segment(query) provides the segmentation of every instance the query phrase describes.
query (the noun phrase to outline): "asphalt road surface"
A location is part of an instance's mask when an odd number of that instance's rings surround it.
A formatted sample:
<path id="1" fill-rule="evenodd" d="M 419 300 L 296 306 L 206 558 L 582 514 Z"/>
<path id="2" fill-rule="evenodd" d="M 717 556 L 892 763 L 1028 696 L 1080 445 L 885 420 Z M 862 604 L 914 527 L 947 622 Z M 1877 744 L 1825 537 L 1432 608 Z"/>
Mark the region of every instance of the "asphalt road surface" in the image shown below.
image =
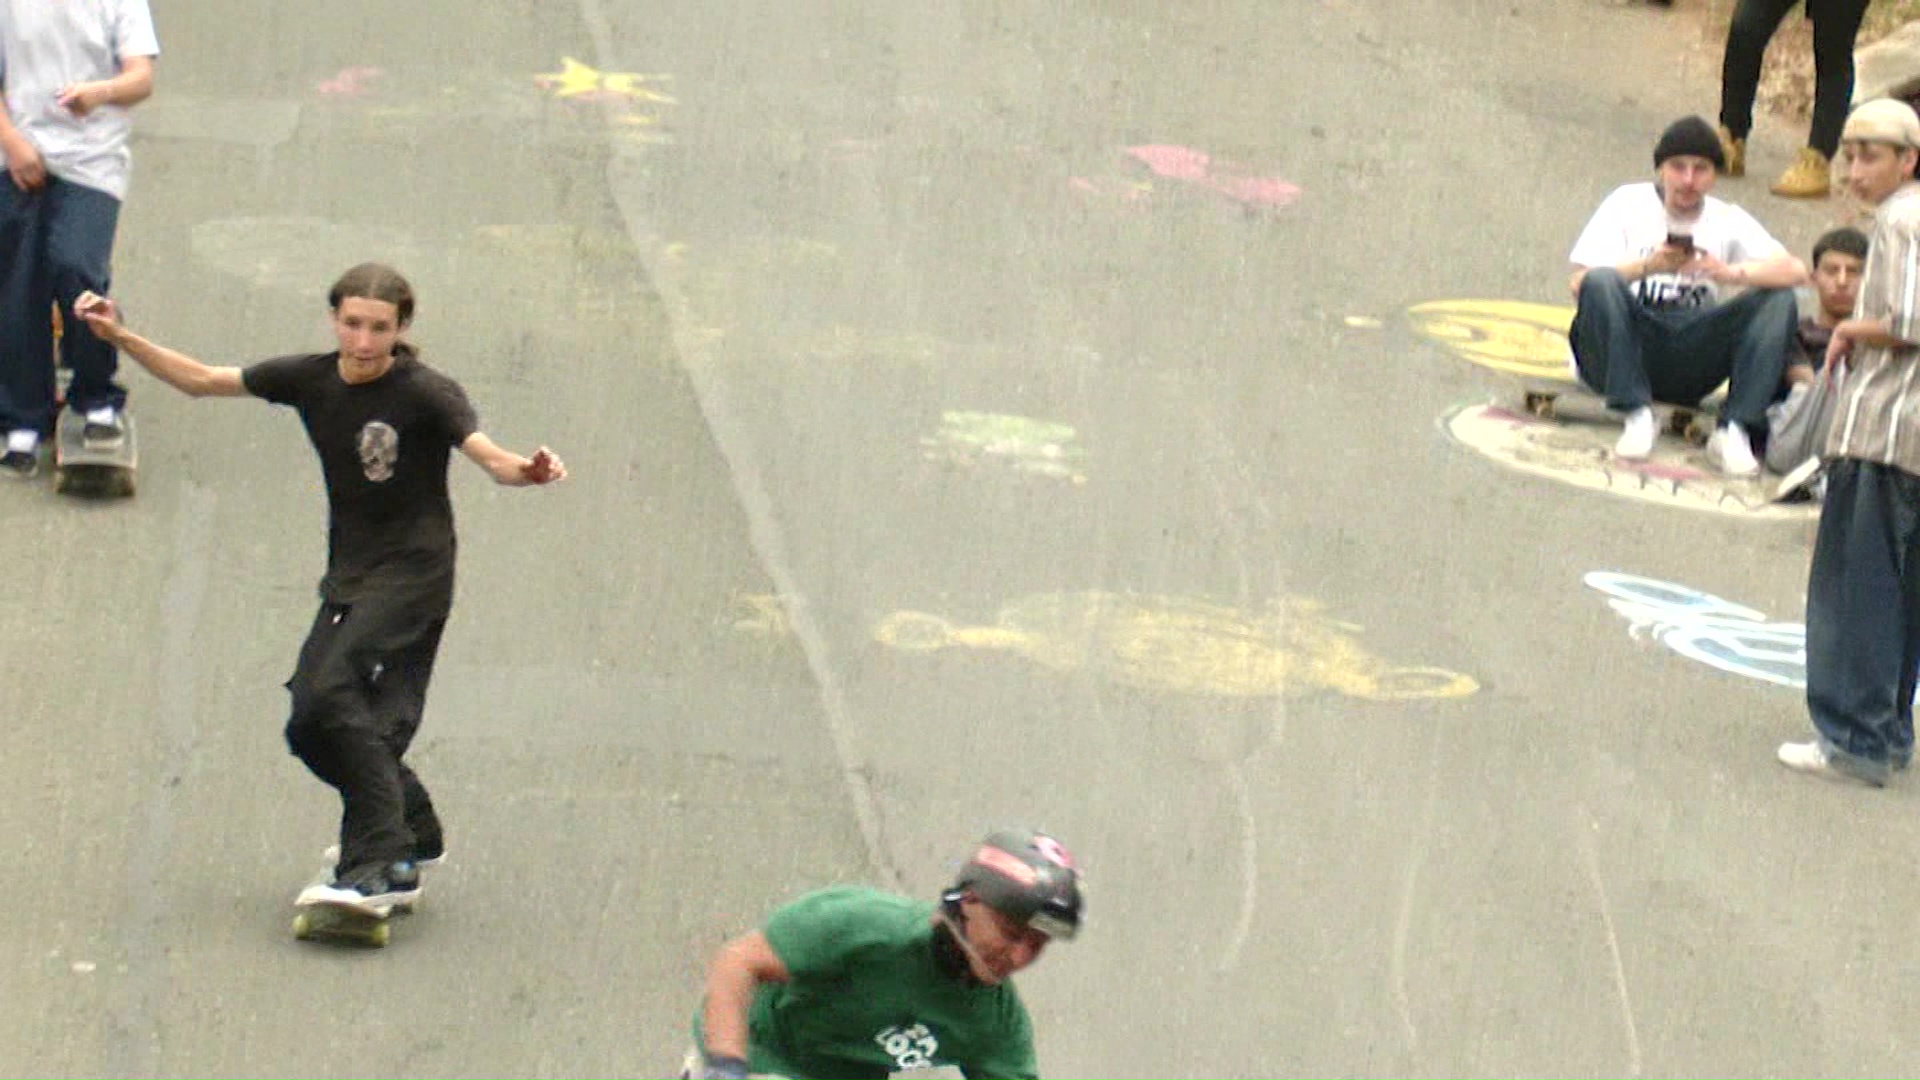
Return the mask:
<path id="1" fill-rule="evenodd" d="M 554 491 L 499 490 L 456 460 L 463 584 L 414 760 L 448 817 L 453 859 L 383 952 L 293 942 L 289 900 L 319 870 L 338 804 L 283 748 L 284 690 L 324 555 L 324 498 L 298 421 L 255 401 L 188 401 L 130 370 L 142 438 L 141 493 L 124 504 L 76 503 L 39 482 L 0 489 L 0 560 L 15 568 L 0 616 L 0 818 L 13 845 L 0 866 L 0 1071 L 41 1075 L 664 1075 L 678 1064 L 708 951 L 783 900 L 828 882 L 863 881 L 931 896 L 979 834 L 1023 822 L 1063 837 L 1089 875 L 1087 932 L 1021 977 L 1047 1075 L 1906 1074 L 1915 1070 L 1914 785 L 1851 791 L 1786 775 L 1771 750 L 1806 727 L 1797 693 L 1640 637 L 1582 577 L 1605 570 L 1673 583 L 1797 624 L 1811 527 L 1645 505 L 1509 471 L 1452 443 L 1438 418 L 1513 388 L 1412 331 L 1410 305 L 1458 297 L 1564 303 L 1564 251 L 1606 189 L 1646 174 L 1653 137 L 1674 115 L 1713 109 L 1714 82 L 1674 12 L 1600 0 L 1322 0 L 1056 4 L 552 0 L 159 3 L 160 93 L 140 111 L 135 188 L 117 249 L 117 293 L 140 330 L 215 363 L 327 347 L 323 288 L 354 261 L 394 261 L 422 294 L 415 339 L 468 389 L 499 442 L 556 447 L 575 475 Z M 1766 127 L 1735 196 L 1804 250 L 1832 208 L 1780 209 L 1763 184 L 1795 133 Z"/>

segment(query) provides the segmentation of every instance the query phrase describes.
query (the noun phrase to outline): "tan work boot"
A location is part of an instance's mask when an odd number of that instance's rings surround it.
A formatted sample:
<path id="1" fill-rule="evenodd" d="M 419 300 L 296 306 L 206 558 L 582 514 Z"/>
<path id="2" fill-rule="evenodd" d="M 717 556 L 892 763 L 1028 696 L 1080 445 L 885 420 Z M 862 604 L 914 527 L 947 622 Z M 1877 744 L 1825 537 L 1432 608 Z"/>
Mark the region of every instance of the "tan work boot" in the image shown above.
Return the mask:
<path id="1" fill-rule="evenodd" d="M 1746 140 L 1734 137 L 1729 128 L 1721 124 L 1718 128 L 1718 134 L 1726 162 L 1725 176 L 1734 177 L 1741 177 L 1745 175 L 1745 156 Z"/>
<path id="2" fill-rule="evenodd" d="M 1812 148 L 1802 148 L 1794 162 L 1770 188 L 1775 195 L 1792 198 L 1818 198 L 1828 196 L 1830 189 L 1831 162 L 1827 156 Z"/>

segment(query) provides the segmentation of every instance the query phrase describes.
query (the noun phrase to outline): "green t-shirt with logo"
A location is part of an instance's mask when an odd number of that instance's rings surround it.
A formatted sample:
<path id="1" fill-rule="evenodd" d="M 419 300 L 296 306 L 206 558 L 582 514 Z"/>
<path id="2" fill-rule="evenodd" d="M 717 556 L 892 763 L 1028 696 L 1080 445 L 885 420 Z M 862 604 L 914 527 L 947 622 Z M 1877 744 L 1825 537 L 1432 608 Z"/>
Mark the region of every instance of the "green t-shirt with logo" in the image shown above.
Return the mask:
<path id="1" fill-rule="evenodd" d="M 957 1066 L 966 1077 L 1029 1080 L 1037 1076 L 1029 1016 L 1010 982 L 987 988 L 958 979 L 938 968 L 931 943 L 933 904 L 859 887 L 834 887 L 812 893 L 773 912 L 762 931 L 791 976 L 789 982 L 762 984 L 750 1010 L 750 1071 L 794 1078 L 885 1078 L 895 1071 L 932 1066 Z"/>

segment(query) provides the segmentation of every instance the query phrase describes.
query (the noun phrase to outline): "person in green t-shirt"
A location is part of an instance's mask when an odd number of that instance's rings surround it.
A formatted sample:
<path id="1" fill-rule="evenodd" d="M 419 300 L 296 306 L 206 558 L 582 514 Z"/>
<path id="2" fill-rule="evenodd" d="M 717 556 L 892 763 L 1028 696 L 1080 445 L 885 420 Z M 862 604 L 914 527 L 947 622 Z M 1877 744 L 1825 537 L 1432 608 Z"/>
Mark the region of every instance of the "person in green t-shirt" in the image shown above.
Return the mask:
<path id="1" fill-rule="evenodd" d="M 853 885 L 818 890 L 774 911 L 763 928 L 735 938 L 720 949 L 709 970 L 704 1004 L 694 1023 L 695 1047 L 682 1076 L 688 1080 L 740 1080 L 754 1074 L 794 1078 L 883 1078 L 898 1070 L 955 1065 L 967 1077 L 1018 1080 L 1037 1077 L 1030 1020 L 1009 977 L 1036 961 L 1050 940 L 1073 938 L 1082 918 L 1079 868 L 1060 843 L 1045 834 L 1013 831 L 992 834 L 978 848 L 936 905 Z"/>

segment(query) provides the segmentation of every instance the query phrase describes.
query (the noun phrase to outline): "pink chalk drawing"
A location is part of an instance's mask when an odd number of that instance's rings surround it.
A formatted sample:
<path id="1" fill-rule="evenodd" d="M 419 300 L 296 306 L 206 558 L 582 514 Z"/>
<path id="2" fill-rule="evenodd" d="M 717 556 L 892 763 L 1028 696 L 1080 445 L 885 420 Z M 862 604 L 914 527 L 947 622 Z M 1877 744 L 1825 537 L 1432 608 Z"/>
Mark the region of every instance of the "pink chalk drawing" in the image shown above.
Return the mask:
<path id="1" fill-rule="evenodd" d="M 317 89 L 320 94 L 330 96 L 361 96 L 369 92 L 372 88 L 370 84 L 382 74 L 381 68 L 365 66 L 353 66 L 341 70 L 337 75 L 318 84 Z"/>
<path id="2" fill-rule="evenodd" d="M 1292 204 L 1302 195 L 1300 187 L 1277 177 L 1257 175 L 1246 167 L 1214 159 L 1207 153 L 1187 147 L 1170 145 L 1143 145 L 1125 148 L 1125 154 L 1144 165 L 1156 175 L 1185 182 L 1220 195 L 1250 210 L 1283 208 Z"/>

